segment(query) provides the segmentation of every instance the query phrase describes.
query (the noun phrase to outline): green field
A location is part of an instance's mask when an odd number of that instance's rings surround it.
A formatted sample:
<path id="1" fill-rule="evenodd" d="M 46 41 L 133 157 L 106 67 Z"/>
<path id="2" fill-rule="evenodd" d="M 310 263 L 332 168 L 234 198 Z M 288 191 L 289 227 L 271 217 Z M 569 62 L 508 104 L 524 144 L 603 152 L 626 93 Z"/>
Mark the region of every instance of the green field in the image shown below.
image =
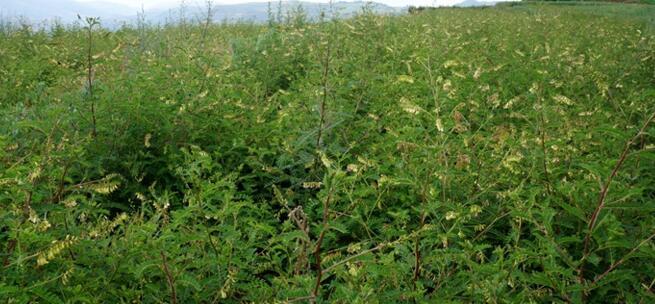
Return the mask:
<path id="1" fill-rule="evenodd" d="M 53 25 L 48 31 L 0 21 L 0 303 L 609 303 L 655 303 L 655 21 L 655 6 L 632 4 L 559 5 L 534 3 L 475 9 L 446 8 L 396 16 L 379 16 L 365 10 L 357 17 L 309 22 L 301 13 L 272 17 L 268 24 L 192 22 L 158 26 L 142 23 L 110 32 L 89 18 L 76 26 Z"/>

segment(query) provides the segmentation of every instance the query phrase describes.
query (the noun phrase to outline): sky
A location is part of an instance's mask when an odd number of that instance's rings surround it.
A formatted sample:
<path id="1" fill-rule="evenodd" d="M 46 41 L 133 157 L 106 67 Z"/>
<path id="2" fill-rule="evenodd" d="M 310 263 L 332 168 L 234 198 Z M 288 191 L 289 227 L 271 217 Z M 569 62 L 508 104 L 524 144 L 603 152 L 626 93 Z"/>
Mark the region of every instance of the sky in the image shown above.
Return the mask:
<path id="1" fill-rule="evenodd" d="M 142 6 L 147 9 L 158 8 L 165 8 L 178 7 L 182 0 L 75 0 L 79 2 L 99 2 L 120 4 L 136 8 L 140 8 Z M 388 5 L 402 7 L 410 5 L 418 6 L 423 5 L 425 6 L 430 5 L 451 5 L 455 3 L 461 2 L 461 0 L 375 0 L 375 2 L 387 4 Z M 277 2 L 277 0 L 214 0 L 213 3 L 217 5 L 222 4 L 232 4 L 254 2 Z M 186 0 L 187 3 L 192 4 L 202 4 L 206 3 L 206 0 Z M 308 2 L 330 2 L 327 0 L 322 1 L 318 0 L 302 0 Z M 356 1 L 347 1 L 350 2 L 358 2 Z"/>

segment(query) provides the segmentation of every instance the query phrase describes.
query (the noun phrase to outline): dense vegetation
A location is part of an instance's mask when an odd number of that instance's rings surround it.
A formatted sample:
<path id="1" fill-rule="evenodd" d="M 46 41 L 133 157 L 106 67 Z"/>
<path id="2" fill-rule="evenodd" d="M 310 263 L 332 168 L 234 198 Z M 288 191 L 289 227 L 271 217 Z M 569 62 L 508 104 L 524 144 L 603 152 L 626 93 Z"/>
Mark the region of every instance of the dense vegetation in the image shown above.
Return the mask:
<path id="1" fill-rule="evenodd" d="M 105 30 L 92 18 L 76 26 L 41 30 L 3 22 L 0 31 L 0 303 L 159 303 L 322 302 L 353 303 L 442 302 L 606 302 L 649 303 L 655 302 L 655 121 L 655 36 L 652 7 L 636 5 L 573 7 L 521 5 L 481 9 L 442 9 L 394 17 L 378 16 L 366 11 L 354 18 L 308 22 L 300 12 L 286 17 L 273 14 L 269 25 L 193 23 L 159 26 L 143 24 L 114 31 Z"/>

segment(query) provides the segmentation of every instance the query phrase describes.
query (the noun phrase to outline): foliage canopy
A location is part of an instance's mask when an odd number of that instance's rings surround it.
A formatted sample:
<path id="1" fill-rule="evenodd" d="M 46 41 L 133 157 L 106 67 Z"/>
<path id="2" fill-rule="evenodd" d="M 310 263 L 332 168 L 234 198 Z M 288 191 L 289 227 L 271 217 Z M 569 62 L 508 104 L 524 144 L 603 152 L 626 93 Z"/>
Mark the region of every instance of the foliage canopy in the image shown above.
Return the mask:
<path id="1" fill-rule="evenodd" d="M 378 16 L 365 11 L 353 19 L 308 21 L 300 13 L 272 20 L 268 25 L 191 23 L 161 26 L 143 24 L 114 31 L 91 25 L 37 30 L 2 22 L 0 30 L 0 303 L 162 303 L 318 302 L 359 303 L 412 302 L 654 302 L 655 161 L 655 33 L 643 6 L 571 7 L 520 5 L 481 9 L 441 9 L 403 16 Z"/>

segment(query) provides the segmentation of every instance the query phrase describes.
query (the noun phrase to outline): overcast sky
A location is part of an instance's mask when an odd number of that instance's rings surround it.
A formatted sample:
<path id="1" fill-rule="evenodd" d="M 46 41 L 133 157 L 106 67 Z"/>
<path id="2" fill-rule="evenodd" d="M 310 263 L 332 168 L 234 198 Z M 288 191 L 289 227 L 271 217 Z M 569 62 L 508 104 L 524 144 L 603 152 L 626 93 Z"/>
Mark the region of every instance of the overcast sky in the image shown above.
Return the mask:
<path id="1" fill-rule="evenodd" d="M 167 8 L 179 6 L 182 0 L 75 0 L 79 2 L 93 2 L 116 3 L 131 6 L 135 8 L 139 8 L 143 5 L 146 9 L 157 8 Z M 398 6 L 400 7 L 410 5 L 450 5 L 463 1 L 461 0 L 375 0 L 375 2 L 382 3 L 393 6 Z M 271 0 L 214 0 L 213 4 L 230 4 L 254 2 L 277 2 L 277 0 L 269 1 Z M 192 4 L 202 4 L 206 3 L 206 0 L 186 0 L 187 3 Z M 329 2 L 329 0 L 303 0 L 301 1 L 314 2 Z M 349 2 L 367 2 L 365 1 L 346 1 Z"/>

